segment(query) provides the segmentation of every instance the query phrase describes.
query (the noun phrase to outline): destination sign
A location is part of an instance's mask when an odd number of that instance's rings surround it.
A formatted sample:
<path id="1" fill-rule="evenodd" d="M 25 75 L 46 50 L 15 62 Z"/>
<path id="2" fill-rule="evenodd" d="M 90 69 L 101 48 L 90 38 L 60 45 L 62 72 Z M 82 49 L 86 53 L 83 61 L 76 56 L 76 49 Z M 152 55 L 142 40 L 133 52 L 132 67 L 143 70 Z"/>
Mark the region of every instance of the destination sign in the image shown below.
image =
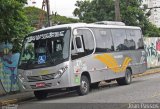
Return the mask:
<path id="1" fill-rule="evenodd" d="M 55 37 L 63 37 L 65 35 L 65 31 L 59 31 L 57 32 L 51 32 L 43 34 L 36 35 L 27 37 L 27 42 L 29 42 L 42 39 L 47 39 Z"/>

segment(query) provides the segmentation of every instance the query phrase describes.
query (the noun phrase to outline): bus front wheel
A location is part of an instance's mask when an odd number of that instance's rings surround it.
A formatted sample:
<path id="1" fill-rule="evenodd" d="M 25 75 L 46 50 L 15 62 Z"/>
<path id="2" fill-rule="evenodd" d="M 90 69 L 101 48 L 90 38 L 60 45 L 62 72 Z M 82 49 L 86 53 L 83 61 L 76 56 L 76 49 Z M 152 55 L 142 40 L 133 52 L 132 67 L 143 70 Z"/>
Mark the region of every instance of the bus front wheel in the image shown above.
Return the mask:
<path id="1" fill-rule="evenodd" d="M 48 92 L 44 91 L 34 91 L 34 94 L 37 99 L 41 100 L 47 98 Z"/>
<path id="2" fill-rule="evenodd" d="M 89 78 L 88 80 L 87 76 L 83 75 L 81 77 L 80 85 L 77 90 L 78 94 L 82 96 L 85 95 L 87 95 L 89 93 L 90 85 Z"/>
<path id="3" fill-rule="evenodd" d="M 126 77 L 116 79 L 117 83 L 120 85 L 129 85 L 132 81 L 132 73 L 130 69 L 126 69 L 125 76 Z"/>

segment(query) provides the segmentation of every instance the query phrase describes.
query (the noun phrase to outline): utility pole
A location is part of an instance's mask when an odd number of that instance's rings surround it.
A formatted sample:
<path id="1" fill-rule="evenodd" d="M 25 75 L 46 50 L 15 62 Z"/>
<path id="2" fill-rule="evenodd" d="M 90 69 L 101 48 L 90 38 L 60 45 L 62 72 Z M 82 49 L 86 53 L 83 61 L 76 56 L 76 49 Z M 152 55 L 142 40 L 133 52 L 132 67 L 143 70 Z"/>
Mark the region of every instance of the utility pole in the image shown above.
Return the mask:
<path id="1" fill-rule="evenodd" d="M 115 0 L 115 21 L 121 21 L 120 10 L 120 0 Z"/>
<path id="2" fill-rule="evenodd" d="M 49 0 L 43 0 L 42 5 L 42 10 L 45 11 L 46 11 L 47 8 L 47 25 L 48 27 L 51 26 L 50 12 L 50 5 Z M 39 16 L 39 23 L 37 25 L 37 29 L 39 29 L 43 27 L 46 27 L 45 22 L 44 24 L 45 20 L 45 13 L 43 12 L 41 12 Z"/>
<path id="3" fill-rule="evenodd" d="M 50 4 L 49 0 L 46 0 L 47 13 L 47 17 L 48 25 L 46 26 L 50 27 L 51 26 L 50 15 Z"/>

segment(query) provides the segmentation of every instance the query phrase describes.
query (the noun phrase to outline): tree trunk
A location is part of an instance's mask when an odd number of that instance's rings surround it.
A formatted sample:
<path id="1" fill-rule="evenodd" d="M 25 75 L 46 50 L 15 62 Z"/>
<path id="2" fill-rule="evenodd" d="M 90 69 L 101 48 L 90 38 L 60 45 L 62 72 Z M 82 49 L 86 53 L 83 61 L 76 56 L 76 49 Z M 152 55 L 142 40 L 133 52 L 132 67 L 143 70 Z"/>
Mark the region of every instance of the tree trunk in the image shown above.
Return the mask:
<path id="1" fill-rule="evenodd" d="M 120 0 L 115 0 L 115 21 L 121 21 L 120 8 Z"/>

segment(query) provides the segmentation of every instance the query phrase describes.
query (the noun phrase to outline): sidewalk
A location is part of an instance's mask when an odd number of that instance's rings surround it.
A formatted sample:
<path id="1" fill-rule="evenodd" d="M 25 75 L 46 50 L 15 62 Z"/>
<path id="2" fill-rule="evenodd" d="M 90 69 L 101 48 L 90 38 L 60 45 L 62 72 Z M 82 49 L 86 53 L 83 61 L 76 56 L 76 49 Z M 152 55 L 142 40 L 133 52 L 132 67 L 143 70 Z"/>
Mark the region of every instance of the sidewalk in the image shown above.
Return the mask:
<path id="1" fill-rule="evenodd" d="M 160 73 L 160 68 L 151 68 L 153 69 L 149 69 L 145 72 L 141 74 L 133 75 L 133 78 L 139 77 L 152 74 L 156 73 Z"/>
<path id="2" fill-rule="evenodd" d="M 11 104 L 15 104 L 19 102 L 26 101 L 24 100 L 29 100 L 34 98 L 34 96 L 33 92 L 23 92 L 19 93 L 10 95 L 7 95 L 0 97 L 0 106 L 5 105 Z M 147 75 L 151 74 L 158 73 L 160 72 L 160 68 L 156 68 L 152 69 L 148 69 L 145 73 L 134 75 L 133 74 L 133 78 L 135 78 Z"/>
<path id="3" fill-rule="evenodd" d="M 34 96 L 33 92 L 21 92 L 19 93 L 10 95 L 12 94 L 10 94 L 0 97 L 0 106 L 11 104 L 15 104 L 19 102 L 26 101 L 24 100 L 29 100 L 34 98 Z"/>

